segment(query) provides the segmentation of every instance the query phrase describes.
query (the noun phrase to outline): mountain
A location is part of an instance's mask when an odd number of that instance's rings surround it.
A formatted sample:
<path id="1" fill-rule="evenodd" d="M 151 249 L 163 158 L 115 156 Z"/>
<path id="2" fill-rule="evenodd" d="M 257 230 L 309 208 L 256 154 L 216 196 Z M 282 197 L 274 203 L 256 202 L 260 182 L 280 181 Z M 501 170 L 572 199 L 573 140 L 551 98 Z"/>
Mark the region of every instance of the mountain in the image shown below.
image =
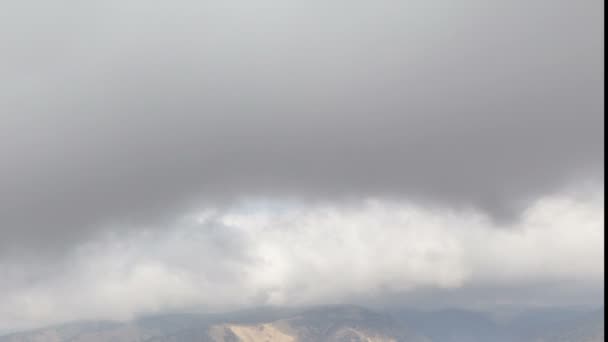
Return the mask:
<path id="1" fill-rule="evenodd" d="M 535 342 L 603 342 L 605 333 L 604 330 L 604 311 L 578 318 L 571 322 L 564 322 L 564 326 L 559 329 L 554 333 L 548 333 L 538 338 Z"/>
<path id="2" fill-rule="evenodd" d="M 142 342 L 190 342 L 194 341 L 205 342 L 430 342 L 429 339 L 411 331 L 388 315 L 373 312 L 363 308 L 352 306 L 330 306 L 301 310 L 267 310 L 261 313 L 253 312 L 249 315 L 239 313 L 227 315 L 169 315 L 143 318 L 129 323 L 101 322 L 87 322 L 70 324 L 0 337 L 0 342 Z"/>
<path id="3" fill-rule="evenodd" d="M 604 342 L 604 311 L 590 311 L 570 309 L 556 309 L 528 310 L 499 319 L 496 314 L 461 310 L 420 311 L 402 309 L 383 312 L 376 312 L 356 306 L 325 306 L 303 309 L 261 308 L 224 314 L 211 315 L 195 314 L 177 314 L 143 317 L 128 323 L 112 322 L 78 322 L 0 337 L 0 342 L 218 342 L 600 342 Z"/>
<path id="4" fill-rule="evenodd" d="M 581 342 L 593 342 L 604 341 L 604 316 L 603 311 L 591 311 L 575 309 L 554 309 L 530 310 L 525 310 L 507 319 L 499 319 L 496 314 L 481 312 L 451 309 L 447 310 L 431 311 L 399 310 L 392 312 L 392 316 L 405 325 L 413 327 L 418 331 L 436 342 Z"/>
<path id="5" fill-rule="evenodd" d="M 429 311 L 407 310 L 402 310 L 392 313 L 394 317 L 404 324 L 414 327 L 419 331 L 429 337 L 434 341 L 443 342 L 515 342 L 510 330 L 501 324 L 489 314 L 483 312 L 449 309 L 450 310 Z"/>

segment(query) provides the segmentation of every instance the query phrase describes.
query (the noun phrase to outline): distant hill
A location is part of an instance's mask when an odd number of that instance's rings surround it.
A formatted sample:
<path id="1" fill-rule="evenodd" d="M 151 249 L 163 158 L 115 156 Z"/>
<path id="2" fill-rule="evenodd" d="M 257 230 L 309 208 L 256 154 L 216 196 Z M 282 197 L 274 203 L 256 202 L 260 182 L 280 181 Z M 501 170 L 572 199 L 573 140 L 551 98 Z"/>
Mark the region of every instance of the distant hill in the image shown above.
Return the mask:
<path id="1" fill-rule="evenodd" d="M 554 332 L 547 333 L 543 336 L 538 338 L 535 342 L 603 342 L 605 333 L 604 320 L 604 311 L 588 315 L 571 322 L 564 322 L 563 326 L 559 328 Z"/>
<path id="2" fill-rule="evenodd" d="M 593 342 L 604 341 L 604 311 L 590 311 L 571 309 L 544 309 L 525 311 L 520 313 L 507 320 L 499 320 L 489 313 L 461 310 L 420 311 L 412 310 L 399 310 L 392 313 L 394 318 L 424 334 L 436 342 L 579 342 Z"/>
<path id="3" fill-rule="evenodd" d="M 351 306 L 330 306 L 298 311 L 274 311 L 268 310 L 259 315 L 253 312 L 245 316 L 239 313 L 220 316 L 198 315 L 174 315 L 150 317 L 127 323 L 98 322 L 75 323 L 0 337 L 0 342 L 145 342 L 190 342 L 194 341 L 205 342 L 430 342 L 430 340 L 407 329 L 387 315 L 379 314 L 362 308 Z M 282 314 L 286 316 L 279 319 L 264 321 L 259 320 Z"/>
<path id="4" fill-rule="evenodd" d="M 591 312 L 572 310 L 550 310 L 528 311 L 506 320 L 498 320 L 486 313 L 458 310 L 445 310 L 429 312 L 410 310 L 400 310 L 387 313 L 380 313 L 356 306 L 324 306 L 305 309 L 287 309 L 263 308 L 218 315 L 186 314 L 162 315 L 146 317 L 128 323 L 108 322 L 86 322 L 74 323 L 8 335 L 0 338 L 0 342 L 217 342 L 600 342 L 604 342 L 604 311 Z"/>
<path id="5" fill-rule="evenodd" d="M 453 309 L 448 310 L 432 311 L 402 310 L 393 313 L 393 316 L 404 324 L 410 325 L 437 342 L 519 342 L 514 337 L 512 331 L 504 325 L 499 323 L 491 316 L 487 313 Z"/>

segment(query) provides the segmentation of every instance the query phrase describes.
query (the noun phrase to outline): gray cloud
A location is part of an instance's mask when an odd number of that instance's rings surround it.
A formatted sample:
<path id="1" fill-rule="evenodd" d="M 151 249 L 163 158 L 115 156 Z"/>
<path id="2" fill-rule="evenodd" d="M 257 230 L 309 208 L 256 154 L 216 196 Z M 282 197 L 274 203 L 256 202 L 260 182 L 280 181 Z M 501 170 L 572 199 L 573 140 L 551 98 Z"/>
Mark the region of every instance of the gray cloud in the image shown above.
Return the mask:
<path id="1" fill-rule="evenodd" d="M 70 245 L 98 227 L 122 222 L 151 223 L 183 212 L 193 203 L 219 203 L 244 196 L 290 197 L 328 200 L 372 196 L 412 199 L 447 206 L 480 208 L 499 219 L 515 217 L 531 200 L 579 180 L 591 178 L 603 183 L 603 1 L 411 1 L 337 2 L 233 1 L 173 2 L 132 0 L 87 4 L 69 1 L 46 5 L 31 1 L 5 1 L 1 6 L 0 59 L 2 112 L 0 119 L 0 249 Z"/>

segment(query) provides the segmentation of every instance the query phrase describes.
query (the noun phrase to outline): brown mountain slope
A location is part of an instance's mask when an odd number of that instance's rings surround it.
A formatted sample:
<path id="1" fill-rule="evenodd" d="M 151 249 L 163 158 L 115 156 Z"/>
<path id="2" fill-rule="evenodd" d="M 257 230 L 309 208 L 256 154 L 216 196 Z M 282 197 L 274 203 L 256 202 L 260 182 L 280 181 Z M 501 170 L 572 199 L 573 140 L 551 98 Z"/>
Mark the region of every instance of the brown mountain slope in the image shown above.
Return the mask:
<path id="1" fill-rule="evenodd" d="M 287 317 L 260 321 L 252 317 L 233 319 L 210 318 L 195 315 L 171 316 L 138 321 L 130 323 L 88 323 L 72 324 L 0 337 L 0 342 L 174 342 L 351 342 L 430 342 L 430 340 L 413 333 L 387 316 L 374 313 L 365 309 L 349 306 L 336 306 L 311 309 L 288 314 Z"/>
<path id="2" fill-rule="evenodd" d="M 313 309 L 288 318 L 277 320 L 269 323 L 245 325 L 233 324 L 227 324 L 213 327 L 212 330 L 228 332 L 223 338 L 213 342 L 227 342 L 227 339 L 236 337 L 237 341 L 248 342 L 353 342 L 426 342 L 431 341 L 411 332 L 388 317 L 357 307 L 342 306 L 340 307 L 329 307 Z"/>

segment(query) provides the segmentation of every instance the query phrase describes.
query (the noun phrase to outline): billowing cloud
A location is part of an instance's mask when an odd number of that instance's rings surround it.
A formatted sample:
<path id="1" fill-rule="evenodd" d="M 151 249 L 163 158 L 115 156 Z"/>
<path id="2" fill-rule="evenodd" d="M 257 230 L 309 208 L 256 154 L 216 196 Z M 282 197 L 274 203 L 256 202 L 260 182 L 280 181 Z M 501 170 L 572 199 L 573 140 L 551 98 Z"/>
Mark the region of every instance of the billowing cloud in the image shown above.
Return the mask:
<path id="1" fill-rule="evenodd" d="M 297 305 L 340 302 L 477 305 L 506 303 L 573 304 L 598 302 L 603 284 L 603 238 L 604 104 L 604 3 L 600 0 L 577 1 L 393 0 L 358 1 L 232 0 L 173 1 L 155 0 L 60 1 L 3 0 L 0 7 L 0 331 L 64 320 L 88 318 L 127 318 L 137 314 L 167 310 L 220 310 L 260 305 Z"/>
<path id="2" fill-rule="evenodd" d="M 175 222 L 167 230 L 143 229 L 129 235 L 109 233 L 80 246 L 62 262 L 43 266 L 48 272 L 40 272 L 41 266 L 5 263 L 0 268 L 7 271 L 0 286 L 0 321 L 3 328 L 87 318 L 127 319 L 139 314 L 180 310 L 218 311 L 263 305 L 304 305 L 334 303 L 381 303 L 388 298 L 411 305 L 423 302 L 425 307 L 456 305 L 479 308 L 493 308 L 497 305 L 541 305 L 598 304 L 603 288 L 604 264 L 603 191 L 581 194 L 565 193 L 541 198 L 524 213 L 522 219 L 511 229 L 499 229 L 484 215 L 475 211 L 447 211 L 422 207 L 411 203 L 371 199 L 342 206 L 320 205 L 314 206 L 288 205 L 258 200 L 242 204 L 231 209 L 195 211 Z"/>
<path id="3" fill-rule="evenodd" d="M 190 1 L 174 2 L 129 0 L 87 4 L 75 1 L 47 4 L 31 1 L 3 1 L 0 33 L 2 109 L 0 131 L 0 248 L 67 246 L 79 241 L 98 227 L 121 221 L 152 222 L 181 214 L 192 203 L 204 200 L 214 205 L 245 196 L 309 198 L 327 200 L 375 196 L 435 203 L 455 208 L 479 207 L 498 219 L 513 219 L 534 199 L 582 179 L 603 180 L 603 1 L 419 1 L 330 2 L 324 1 Z"/>

